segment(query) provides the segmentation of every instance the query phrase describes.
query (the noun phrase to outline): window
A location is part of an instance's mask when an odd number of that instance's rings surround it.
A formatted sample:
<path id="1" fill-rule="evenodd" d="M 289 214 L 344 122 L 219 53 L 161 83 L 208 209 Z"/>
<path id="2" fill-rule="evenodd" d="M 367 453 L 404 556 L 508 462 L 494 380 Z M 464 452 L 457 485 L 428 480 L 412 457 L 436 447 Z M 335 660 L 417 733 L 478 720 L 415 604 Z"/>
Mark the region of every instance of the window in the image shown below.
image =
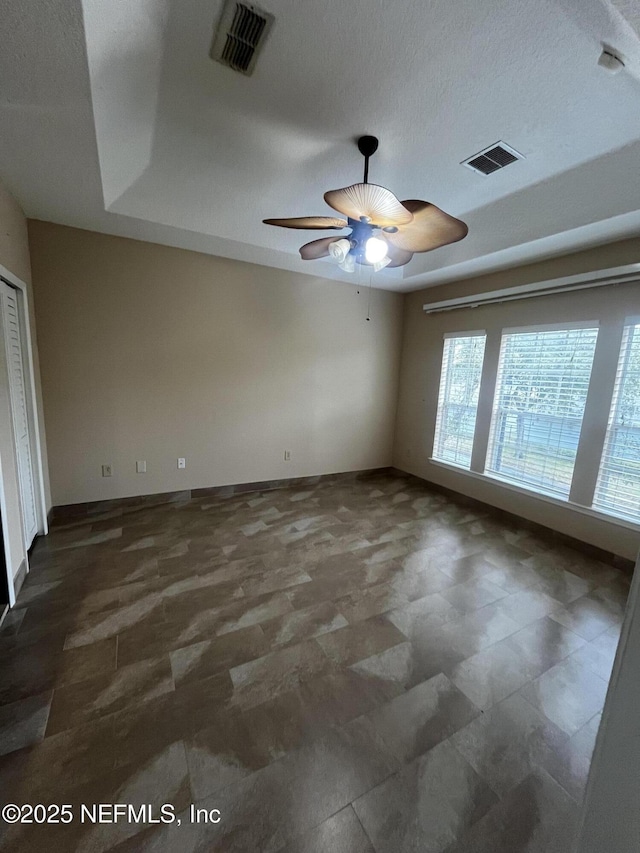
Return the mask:
<path id="1" fill-rule="evenodd" d="M 537 491 L 567 498 L 569 495 L 598 332 L 597 328 L 574 328 L 566 329 L 534 329 L 503 334 L 497 377 L 490 437 L 487 469 L 505 480 L 525 485 Z"/>
<path id="2" fill-rule="evenodd" d="M 640 324 L 625 326 L 603 455 L 593 504 L 596 508 L 636 522 L 640 522 Z"/>
<path id="3" fill-rule="evenodd" d="M 438 460 L 452 463 L 466 468 L 470 466 L 486 337 L 484 333 L 468 333 L 467 335 L 445 336 L 439 394 L 433 457 Z"/>

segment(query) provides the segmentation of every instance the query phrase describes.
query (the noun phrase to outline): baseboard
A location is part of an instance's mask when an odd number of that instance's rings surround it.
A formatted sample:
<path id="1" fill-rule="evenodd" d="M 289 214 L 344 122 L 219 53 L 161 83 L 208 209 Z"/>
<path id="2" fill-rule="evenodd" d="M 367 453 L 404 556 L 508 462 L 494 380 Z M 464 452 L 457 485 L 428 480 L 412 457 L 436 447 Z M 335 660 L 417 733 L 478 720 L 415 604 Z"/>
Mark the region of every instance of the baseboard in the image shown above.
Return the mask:
<path id="1" fill-rule="evenodd" d="M 122 498 L 56 506 L 50 512 L 50 524 L 56 524 L 63 520 L 78 519 L 120 509 L 133 509 L 189 500 L 193 498 L 212 497 L 229 497 L 248 492 L 260 492 L 297 486 L 316 485 L 321 482 L 336 482 L 342 480 L 359 479 L 386 473 L 394 469 L 385 467 L 302 477 L 242 483 Z"/>
<path id="2" fill-rule="evenodd" d="M 26 578 L 27 574 L 27 563 L 26 559 L 23 559 L 13 579 L 14 589 L 15 598 L 17 599 L 23 584 Z"/>

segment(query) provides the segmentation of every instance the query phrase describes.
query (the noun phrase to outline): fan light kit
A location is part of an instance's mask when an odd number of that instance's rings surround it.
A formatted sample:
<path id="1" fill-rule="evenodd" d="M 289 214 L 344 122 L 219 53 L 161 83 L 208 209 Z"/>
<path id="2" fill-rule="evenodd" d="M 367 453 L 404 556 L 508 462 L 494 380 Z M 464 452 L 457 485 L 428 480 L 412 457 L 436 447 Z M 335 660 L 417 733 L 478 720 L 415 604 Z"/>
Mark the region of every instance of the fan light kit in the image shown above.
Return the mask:
<path id="1" fill-rule="evenodd" d="M 358 141 L 358 149 L 365 159 L 363 182 L 325 193 L 324 198 L 327 204 L 347 218 L 320 216 L 262 220 L 265 224 L 297 229 L 320 230 L 333 230 L 352 229 L 346 237 L 327 237 L 312 241 L 302 246 L 299 251 L 303 261 L 331 257 L 344 271 L 353 272 L 358 264 L 368 266 L 377 271 L 386 267 L 399 267 L 408 263 L 415 253 L 427 252 L 462 239 L 468 234 L 467 225 L 427 201 L 417 200 L 399 201 L 392 192 L 381 186 L 368 183 L 369 159 L 378 149 L 378 139 L 372 136 L 361 136 Z"/>

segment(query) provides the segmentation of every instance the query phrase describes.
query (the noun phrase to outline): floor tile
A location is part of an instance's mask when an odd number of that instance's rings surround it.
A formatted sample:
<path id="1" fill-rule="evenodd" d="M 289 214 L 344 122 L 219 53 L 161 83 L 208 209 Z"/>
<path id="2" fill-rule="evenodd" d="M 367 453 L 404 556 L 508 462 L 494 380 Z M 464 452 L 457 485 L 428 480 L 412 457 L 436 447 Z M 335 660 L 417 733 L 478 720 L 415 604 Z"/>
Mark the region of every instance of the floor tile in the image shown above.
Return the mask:
<path id="1" fill-rule="evenodd" d="M 266 621 L 292 611 L 293 608 L 288 597 L 282 591 L 272 594 L 267 594 L 256 597 L 246 597 L 223 608 L 216 615 L 216 633 L 220 635 L 225 634 Z"/>
<path id="2" fill-rule="evenodd" d="M 549 614 L 553 619 L 589 641 L 593 640 L 612 627 L 620 624 L 622 618 L 620 612 L 613 612 L 610 606 L 594 593 L 590 593 L 569 603 L 564 607 Z"/>
<path id="3" fill-rule="evenodd" d="M 78 787 L 72 787 L 66 792 L 64 801 L 72 805 L 75 813 L 79 815 L 81 803 L 127 803 L 138 809 L 143 805 L 149 804 L 157 815 L 163 803 L 172 803 L 180 813 L 188 804 L 190 799 L 188 772 L 183 744 L 178 742 L 169 746 L 148 763 L 137 767 L 131 765 L 112 771 Z M 83 823 L 77 819 L 66 825 L 13 825 L 2 840 L 7 848 L 33 853 L 50 848 L 52 837 L 57 849 L 101 853 L 137 834 L 141 826 L 135 822 L 121 821 L 114 823 Z M 60 791 L 53 800 L 59 803 Z"/>
<path id="4" fill-rule="evenodd" d="M 546 749 L 539 759 L 539 763 L 573 798 L 578 803 L 582 802 L 587 784 L 590 767 L 597 736 L 601 721 L 601 714 L 597 714 L 571 737 L 553 749 Z"/>
<path id="5" fill-rule="evenodd" d="M 571 655 L 572 660 L 584 664 L 607 683 L 610 679 L 619 642 L 620 630 L 616 625 L 602 634 L 590 643 L 586 643 Z"/>
<path id="6" fill-rule="evenodd" d="M 176 685 L 191 681 L 203 679 L 262 656 L 270 649 L 260 626 L 254 625 L 234 632 L 180 648 L 170 653 L 171 668 Z"/>
<path id="7" fill-rule="evenodd" d="M 477 716 L 473 721 L 453 735 L 452 742 L 457 749 L 499 796 L 503 797 L 527 777 L 548 754 L 552 754 L 563 747 L 569 737 L 535 709 L 524 699 L 516 694 L 496 705 L 485 713 Z"/>
<path id="8" fill-rule="evenodd" d="M 437 745 L 479 715 L 479 710 L 451 682 L 445 675 L 440 674 L 402 694 L 367 715 L 368 720 L 389 749 L 402 761 L 408 762 Z"/>
<path id="9" fill-rule="evenodd" d="M 554 598 L 537 588 L 531 588 L 506 596 L 496 603 L 496 607 L 501 610 L 511 619 L 515 621 L 520 625 L 525 626 L 561 608 L 561 604 Z"/>
<path id="10" fill-rule="evenodd" d="M 0 626 L 0 636 L 9 636 L 17 634 L 26 613 L 26 608 L 27 602 L 21 596 L 21 608 L 16 608 L 7 612 Z M 53 585 L 44 585 L 47 592 Z"/>
<path id="11" fill-rule="evenodd" d="M 494 564 L 489 562 L 483 557 L 481 553 L 476 553 L 455 560 L 447 561 L 442 564 L 441 570 L 452 578 L 456 583 L 456 585 L 485 576 L 491 572 L 495 572 L 496 568 Z"/>
<path id="12" fill-rule="evenodd" d="M 295 643 L 327 633 L 347 626 L 348 622 L 343 613 L 339 611 L 339 602 L 323 602 L 303 609 L 290 612 L 269 621 L 261 623 L 262 630 L 267 641 L 273 648 Z"/>
<path id="13" fill-rule="evenodd" d="M 296 586 L 300 584 L 311 582 L 312 579 L 307 572 L 297 566 L 293 566 L 282 570 L 266 572 L 263 576 L 251 578 L 243 583 L 243 588 L 246 595 L 249 596 L 259 595 Z"/>
<path id="14" fill-rule="evenodd" d="M 96 719 L 92 722 L 44 739 L 40 739 L 30 746 L 4 755 L 0 760 L 0 790 L 9 791 L 16 802 L 60 803 L 67 794 L 80 786 L 89 785 L 96 779 L 110 773 L 115 767 L 113 745 L 113 717 Z"/>
<path id="15" fill-rule="evenodd" d="M 450 672 L 451 681 L 478 707 L 486 710 L 519 689 L 534 677 L 534 672 L 523 663 L 522 657 L 504 640 L 470 657 L 453 667 Z"/>
<path id="16" fill-rule="evenodd" d="M 33 696 L 0 707 L 0 756 L 38 742 L 43 739 L 49 715 L 51 702 L 51 693 L 46 693 L 39 696 Z"/>
<path id="17" fill-rule="evenodd" d="M 318 826 L 286 845 L 279 853 L 338 853 L 376 853 L 351 806 L 347 807 L 326 820 Z"/>
<path id="18" fill-rule="evenodd" d="M 533 568 L 539 578 L 536 587 L 557 600 L 566 604 L 586 594 L 592 589 L 592 585 L 589 581 L 570 571 L 554 565 L 552 557 L 548 553 L 534 556 L 524 561 L 524 565 Z"/>
<path id="19" fill-rule="evenodd" d="M 297 687 L 302 683 L 329 672 L 335 668 L 330 659 L 326 656 L 316 640 L 309 640 L 268 654 L 264 656 L 232 668 L 230 673 L 234 688 L 234 699 L 240 707 L 250 707 L 278 694 Z"/>
<path id="20" fill-rule="evenodd" d="M 388 611 L 408 606 L 410 599 L 403 593 L 398 591 L 391 582 L 365 587 L 336 600 L 336 606 L 345 620 L 345 624 L 359 622 Z"/>
<path id="21" fill-rule="evenodd" d="M 317 641 L 327 655 L 334 661 L 343 665 L 349 665 L 405 641 L 406 637 L 392 624 L 383 617 L 373 617 L 367 620 L 318 637 Z"/>
<path id="22" fill-rule="evenodd" d="M 629 576 L 544 533 L 439 492 L 413 477 L 378 471 L 363 477 L 311 478 L 295 486 L 242 493 L 229 486 L 220 496 L 183 494 L 178 500 L 136 499 L 126 504 L 98 503 L 54 522 L 49 537 L 37 539 L 30 557 L 31 570 L 15 608 L 0 631 L 0 788 L 23 802 L 171 802 L 182 814 L 184 826 L 101 825 L 52 828 L 0 827 L 0 845 L 26 853 L 50 848 L 97 853 L 170 853 L 334 851 L 356 853 L 415 850 L 443 853 L 565 853 L 570 849 L 629 589 Z M 222 808 L 223 825 L 191 825 L 187 808 L 194 799 L 202 808 Z"/>
<path id="23" fill-rule="evenodd" d="M 187 759 L 189 767 L 192 794 L 196 800 L 202 799 L 221 789 L 238 781 L 267 765 L 270 761 L 269 752 L 260 748 L 259 742 L 253 742 L 247 727 L 239 713 L 220 714 L 212 725 L 199 731 L 185 741 Z"/>
<path id="24" fill-rule="evenodd" d="M 208 850 L 229 853 L 245 853 L 250 850 L 275 851 L 324 822 L 366 791 L 374 787 L 396 770 L 398 765 L 371 736 L 365 727 L 356 721 L 319 739 L 307 748 L 298 751 L 276 762 L 233 785 L 228 786 L 198 805 L 217 807 L 226 816 L 219 833 L 211 833 Z"/>
<path id="25" fill-rule="evenodd" d="M 112 753 L 116 767 L 132 763 L 144 763 L 172 743 L 181 740 L 187 741 L 199 731 L 209 727 L 220 716 L 225 714 L 232 706 L 233 685 L 227 671 L 214 676 L 180 685 L 175 691 L 164 693 L 157 697 L 128 707 L 109 716 L 113 724 L 113 740 Z"/>
<path id="26" fill-rule="evenodd" d="M 121 668 L 111 674 L 101 675 L 55 689 L 47 729 L 48 736 L 57 733 L 137 703 L 151 699 L 174 690 L 174 685 L 169 658 L 166 656 L 147 660 Z"/>
<path id="27" fill-rule="evenodd" d="M 117 659 L 117 637 L 112 637 L 88 645 L 70 649 L 61 653 L 55 668 L 55 688 L 99 676 L 103 676 L 115 670 Z"/>
<path id="28" fill-rule="evenodd" d="M 555 781 L 543 771 L 537 771 L 523 781 L 456 842 L 446 849 L 446 853 L 566 853 L 570 850 L 577 832 L 579 816 L 577 805 Z"/>
<path id="29" fill-rule="evenodd" d="M 56 682 L 56 664 L 62 653 L 62 641 L 56 648 L 46 639 L 23 646 L 13 644 L 14 638 L 7 638 L 12 644 L 2 648 L 0 654 L 0 705 L 6 704 L 51 690 Z"/>
<path id="30" fill-rule="evenodd" d="M 65 644 L 65 649 L 74 648 L 112 637 L 150 617 L 164 618 L 164 614 L 161 596 L 157 593 L 152 593 L 137 601 L 103 613 L 93 614 L 83 620 L 81 626 L 72 626 L 68 632 Z"/>
<path id="31" fill-rule="evenodd" d="M 441 853 L 463 832 L 483 817 L 497 801 L 497 797 L 449 742 L 445 741 L 414 761 L 389 779 L 354 802 L 354 809 L 378 853 L 396 853 L 400 851 L 420 851 L 424 853 Z"/>
<path id="32" fill-rule="evenodd" d="M 500 587 L 483 578 L 475 578 L 442 591 L 442 596 L 460 611 L 465 612 L 476 610 L 507 596 L 506 591 Z"/>
<path id="33" fill-rule="evenodd" d="M 596 714 L 602 710 L 608 686 L 607 682 L 595 674 L 591 669 L 577 661 L 570 658 L 563 661 L 523 688 L 522 696 L 543 713 L 560 728 L 570 735 L 574 734 Z"/>

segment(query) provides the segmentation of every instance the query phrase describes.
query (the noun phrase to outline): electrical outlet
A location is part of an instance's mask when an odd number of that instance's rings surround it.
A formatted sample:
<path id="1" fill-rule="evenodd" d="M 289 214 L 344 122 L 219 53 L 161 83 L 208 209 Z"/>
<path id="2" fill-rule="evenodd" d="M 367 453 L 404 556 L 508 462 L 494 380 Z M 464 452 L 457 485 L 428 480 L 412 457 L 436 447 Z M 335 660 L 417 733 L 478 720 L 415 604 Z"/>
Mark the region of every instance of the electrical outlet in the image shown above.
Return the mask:
<path id="1" fill-rule="evenodd" d="M 185 469 L 186 467 L 186 459 L 184 458 L 178 458 L 177 461 L 177 468 L 180 469 Z"/>
<path id="2" fill-rule="evenodd" d="M 146 473 L 147 469 L 147 465 L 145 460 L 140 460 L 136 462 L 136 472 L 139 473 Z"/>
<path id="3" fill-rule="evenodd" d="M 290 461 L 291 459 L 291 453 L 289 450 L 285 450 L 284 453 L 284 461 Z"/>
<path id="4" fill-rule="evenodd" d="M 112 475 L 112 465 L 108 464 L 104 465 L 102 465 L 102 477 L 111 477 Z"/>

